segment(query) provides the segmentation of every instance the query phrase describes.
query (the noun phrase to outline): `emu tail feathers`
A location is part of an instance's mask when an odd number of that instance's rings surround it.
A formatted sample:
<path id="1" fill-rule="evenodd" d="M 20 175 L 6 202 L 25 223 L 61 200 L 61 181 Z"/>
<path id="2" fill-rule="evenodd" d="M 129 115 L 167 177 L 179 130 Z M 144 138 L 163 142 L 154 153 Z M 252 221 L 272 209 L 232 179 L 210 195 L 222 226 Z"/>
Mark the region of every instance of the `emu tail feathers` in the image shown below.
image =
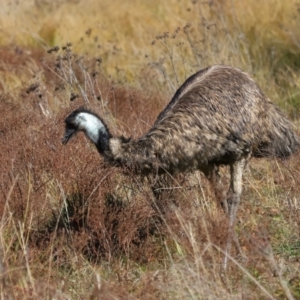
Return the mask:
<path id="1" fill-rule="evenodd" d="M 273 106 L 269 109 L 268 115 L 269 117 L 266 124 L 265 123 L 265 128 L 261 128 L 263 137 L 257 148 L 253 152 L 253 156 L 258 157 L 272 156 L 273 157 L 286 158 L 293 154 L 300 146 L 300 139 L 294 130 L 293 125 L 277 108 Z"/>

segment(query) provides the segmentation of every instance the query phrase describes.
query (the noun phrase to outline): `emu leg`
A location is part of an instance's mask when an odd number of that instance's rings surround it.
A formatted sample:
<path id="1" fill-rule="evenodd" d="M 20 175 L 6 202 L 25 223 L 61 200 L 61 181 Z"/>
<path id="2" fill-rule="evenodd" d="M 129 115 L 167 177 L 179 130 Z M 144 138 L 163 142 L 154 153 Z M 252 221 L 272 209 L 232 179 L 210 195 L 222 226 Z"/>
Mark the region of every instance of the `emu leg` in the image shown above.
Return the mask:
<path id="1" fill-rule="evenodd" d="M 227 196 L 227 192 L 222 184 L 221 179 L 221 177 L 219 173 L 219 167 L 215 165 L 210 165 L 210 168 L 206 169 L 204 173 L 209 180 L 210 182 L 215 195 L 215 197 L 218 202 L 227 214 L 228 214 Z"/>
<path id="2" fill-rule="evenodd" d="M 226 270 L 228 263 L 228 256 L 230 252 L 232 244 L 232 240 L 236 241 L 238 249 L 240 250 L 239 244 L 235 234 L 235 224 L 236 216 L 238 208 L 240 202 L 240 198 L 242 190 L 242 177 L 244 169 L 248 160 L 248 156 L 236 162 L 230 166 L 231 180 L 229 192 L 229 197 L 227 200 L 227 207 L 229 219 L 229 223 L 228 234 L 225 252 L 225 255 L 223 263 L 223 269 Z"/>

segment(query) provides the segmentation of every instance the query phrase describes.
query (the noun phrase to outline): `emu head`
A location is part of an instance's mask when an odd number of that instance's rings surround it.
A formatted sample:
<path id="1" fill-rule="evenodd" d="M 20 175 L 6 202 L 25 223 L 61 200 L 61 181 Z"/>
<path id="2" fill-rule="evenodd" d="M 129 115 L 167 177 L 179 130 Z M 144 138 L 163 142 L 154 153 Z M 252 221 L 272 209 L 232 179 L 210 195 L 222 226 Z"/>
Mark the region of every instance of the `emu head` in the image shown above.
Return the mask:
<path id="1" fill-rule="evenodd" d="M 65 133 L 61 142 L 65 145 L 71 139 L 75 136 L 78 131 L 83 131 L 90 140 L 96 145 L 100 142 L 106 143 L 110 136 L 109 132 L 106 126 L 100 118 L 95 114 L 87 110 L 81 108 L 72 112 L 65 120 Z"/>
<path id="2" fill-rule="evenodd" d="M 79 114 L 77 111 L 73 111 L 65 120 L 65 132 L 62 141 L 62 142 L 65 146 L 71 138 L 74 137 L 79 130 L 79 126 L 78 115 Z"/>

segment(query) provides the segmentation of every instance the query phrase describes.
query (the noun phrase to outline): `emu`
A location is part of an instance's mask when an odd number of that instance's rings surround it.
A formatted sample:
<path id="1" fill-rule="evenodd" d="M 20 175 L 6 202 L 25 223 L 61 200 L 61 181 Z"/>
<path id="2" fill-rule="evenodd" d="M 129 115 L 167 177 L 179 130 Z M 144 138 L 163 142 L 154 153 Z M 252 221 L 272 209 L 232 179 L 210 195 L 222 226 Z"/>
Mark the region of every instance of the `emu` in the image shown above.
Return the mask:
<path id="1" fill-rule="evenodd" d="M 113 137 L 104 121 L 93 112 L 81 108 L 72 112 L 65 120 L 66 131 L 61 143 L 65 144 L 79 131 L 83 131 L 86 135 L 95 145 L 99 153 L 111 164 L 132 168 L 138 173 L 145 175 L 153 174 L 160 175 L 165 173 L 170 174 L 200 170 L 211 182 L 215 190 L 215 194 L 229 217 L 229 227 L 223 267 L 227 267 L 228 256 L 234 236 L 234 225 L 242 191 L 242 177 L 243 171 L 250 157 L 273 157 L 286 158 L 292 154 L 298 149 L 300 142 L 298 135 L 294 132 L 292 124 L 281 112 L 264 94 L 259 87 L 248 74 L 236 68 L 223 65 L 215 65 L 199 71 L 187 79 L 177 91 L 167 106 L 159 115 L 152 128 L 143 136 L 137 140 L 127 139 L 123 137 Z M 231 178 L 229 189 L 227 193 L 221 185 L 219 171 L 219 165 L 229 165 Z"/>

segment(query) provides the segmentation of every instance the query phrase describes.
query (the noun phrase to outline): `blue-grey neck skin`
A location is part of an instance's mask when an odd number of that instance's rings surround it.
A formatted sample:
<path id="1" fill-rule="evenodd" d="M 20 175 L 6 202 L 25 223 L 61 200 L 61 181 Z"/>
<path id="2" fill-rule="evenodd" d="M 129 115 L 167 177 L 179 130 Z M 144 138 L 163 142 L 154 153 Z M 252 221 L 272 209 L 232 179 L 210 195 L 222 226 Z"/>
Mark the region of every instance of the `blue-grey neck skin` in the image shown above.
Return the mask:
<path id="1" fill-rule="evenodd" d="M 78 126 L 78 130 L 84 131 L 86 135 L 95 145 L 100 154 L 104 154 L 105 150 L 109 149 L 108 148 L 109 138 L 110 140 L 111 136 L 106 126 L 102 120 L 96 115 L 90 112 L 86 111 L 82 111 L 77 114 L 74 121 L 75 125 Z"/>

